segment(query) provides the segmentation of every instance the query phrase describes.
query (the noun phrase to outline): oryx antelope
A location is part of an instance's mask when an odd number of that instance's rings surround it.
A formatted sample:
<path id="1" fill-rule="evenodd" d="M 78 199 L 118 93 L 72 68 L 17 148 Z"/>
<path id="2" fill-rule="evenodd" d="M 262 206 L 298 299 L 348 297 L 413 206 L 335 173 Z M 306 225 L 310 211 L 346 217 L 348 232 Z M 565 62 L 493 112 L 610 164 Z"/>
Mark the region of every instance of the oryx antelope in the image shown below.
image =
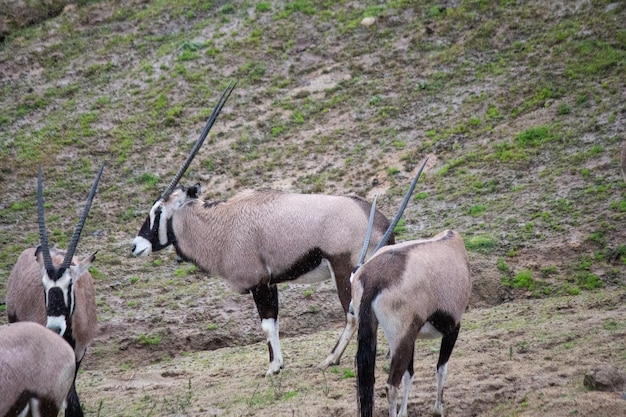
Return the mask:
<path id="1" fill-rule="evenodd" d="M 283 282 L 310 282 L 334 278 L 342 305 L 347 314 L 351 295 L 349 277 L 356 263 L 362 244 L 361 238 L 367 229 L 370 204 L 359 197 L 294 194 L 276 191 L 244 191 L 224 202 L 207 202 L 200 199 L 200 184 L 189 187 L 176 186 L 198 150 L 234 86 L 231 84 L 223 94 L 189 156 L 168 187 L 152 207 L 148 216 L 132 244 L 132 255 L 145 256 L 172 244 L 180 258 L 193 262 L 202 269 L 225 279 L 239 293 L 252 293 L 268 344 L 270 364 L 267 374 L 277 374 L 284 365 L 279 339 L 278 300 L 277 284 Z M 372 233 L 379 240 L 390 222 L 380 212 L 376 212 Z M 341 349 L 335 348 L 321 366 L 339 362 Z M 347 315 L 347 329 L 351 324 L 351 316 Z M 344 329 L 344 334 L 353 332 Z"/>
<path id="2" fill-rule="evenodd" d="M 90 191 L 85 207 L 66 251 L 49 248 L 44 216 L 42 189 L 41 167 L 38 176 L 38 209 L 40 240 L 40 247 L 26 249 L 20 256 L 13 268 L 7 283 L 6 307 L 9 322 L 31 321 L 42 324 L 62 336 L 73 349 L 75 353 L 76 373 L 88 346 L 98 332 L 94 284 L 88 269 L 95 259 L 95 253 L 80 261 L 73 256 L 98 185 L 104 167 L 102 167 L 96 177 Z M 82 416 L 83 414 L 74 382 L 69 390 L 66 417 Z"/>
<path id="3" fill-rule="evenodd" d="M 60 336 L 40 324 L 32 322 L 21 322 L 0 326 L 0 391 L 0 416 L 26 416 L 57 417 L 60 410 L 65 408 L 66 398 L 74 380 L 76 367 L 74 351 Z"/>
<path id="4" fill-rule="evenodd" d="M 440 351 L 436 369 L 437 391 L 433 415 L 443 416 L 442 397 L 448 362 L 459 332 L 461 318 L 469 302 L 471 287 L 469 262 L 462 238 L 456 231 L 446 230 L 429 239 L 414 240 L 383 247 L 353 273 L 352 278 L 352 309 L 358 320 L 358 344 L 356 357 L 358 406 L 362 417 L 373 415 L 374 377 L 377 339 L 376 335 L 379 322 L 389 344 L 391 363 L 387 384 L 387 395 L 390 417 L 397 416 L 397 400 L 400 383 L 403 382 L 403 393 L 399 416 L 407 416 L 408 396 L 414 373 L 413 363 L 415 341 L 419 338 L 442 338 Z"/>

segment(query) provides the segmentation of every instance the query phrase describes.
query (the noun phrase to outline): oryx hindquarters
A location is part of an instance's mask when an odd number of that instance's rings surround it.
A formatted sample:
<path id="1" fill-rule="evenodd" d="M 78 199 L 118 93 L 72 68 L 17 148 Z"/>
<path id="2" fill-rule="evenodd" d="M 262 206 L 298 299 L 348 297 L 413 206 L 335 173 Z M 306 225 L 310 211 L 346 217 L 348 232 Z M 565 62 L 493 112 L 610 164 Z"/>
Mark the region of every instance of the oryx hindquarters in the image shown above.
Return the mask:
<path id="1" fill-rule="evenodd" d="M 31 322 L 22 322 L 0 326 L 0 404 L 0 416 L 20 416 L 29 415 L 47 417 L 57 417 L 60 410 L 65 408 L 65 400 L 73 383 L 75 375 L 75 357 L 72 348 L 58 335 L 39 324 Z"/>
<path id="2" fill-rule="evenodd" d="M 417 338 L 442 338 L 441 347 L 436 369 L 437 393 L 433 415 L 443 415 L 442 397 L 448 362 L 459 332 L 461 318 L 468 304 L 471 291 L 469 262 L 462 239 L 457 232 L 447 230 L 430 239 L 410 241 L 385 247 L 378 252 L 359 269 L 354 276 L 352 285 L 353 307 L 358 318 L 357 381 L 358 401 L 361 416 L 373 416 L 373 399 L 376 344 L 376 330 L 379 323 L 389 344 L 391 357 L 391 363 L 387 383 L 389 410 L 389 416 L 397 416 L 397 400 L 400 383 L 404 386 L 399 415 L 406 416 L 409 391 L 413 378 L 414 345 Z"/>

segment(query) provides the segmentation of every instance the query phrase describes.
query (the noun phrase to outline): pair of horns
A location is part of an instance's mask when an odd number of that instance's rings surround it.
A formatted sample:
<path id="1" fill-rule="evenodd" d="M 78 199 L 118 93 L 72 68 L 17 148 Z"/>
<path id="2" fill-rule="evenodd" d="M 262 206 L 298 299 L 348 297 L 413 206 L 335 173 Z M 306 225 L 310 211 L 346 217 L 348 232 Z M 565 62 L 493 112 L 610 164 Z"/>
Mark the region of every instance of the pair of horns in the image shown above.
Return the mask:
<path id="1" fill-rule="evenodd" d="M 424 168 L 428 160 L 426 157 L 404 197 L 399 209 L 382 238 L 371 254 L 374 254 L 382 247 L 386 244 L 391 234 L 402 216 L 405 209 Z M 372 203 L 369 220 L 368 227 L 364 241 L 364 244 L 358 261 L 356 267 L 357 269 L 363 265 L 371 236 L 374 221 L 376 201 L 378 196 L 376 195 Z"/>
<path id="2" fill-rule="evenodd" d="M 49 276 L 53 279 L 56 277 L 56 270 L 53 265 L 48 243 L 47 235 L 44 216 L 43 189 L 42 180 L 42 170 L 40 164 L 38 172 L 38 210 L 39 226 L 41 245 L 41 249 L 44 261 L 44 266 Z M 89 194 L 82 214 L 76 227 L 65 256 L 62 264 L 58 271 L 62 272 L 69 268 L 87 216 L 89 212 L 98 184 L 104 169 L 104 164 L 100 169 L 94 181 Z"/>
<path id="3" fill-rule="evenodd" d="M 227 100 L 238 82 L 234 81 L 231 81 L 213 110 L 204 128 L 186 160 L 161 196 L 160 200 L 165 200 L 169 197 L 195 157 L 203 143 Z"/>

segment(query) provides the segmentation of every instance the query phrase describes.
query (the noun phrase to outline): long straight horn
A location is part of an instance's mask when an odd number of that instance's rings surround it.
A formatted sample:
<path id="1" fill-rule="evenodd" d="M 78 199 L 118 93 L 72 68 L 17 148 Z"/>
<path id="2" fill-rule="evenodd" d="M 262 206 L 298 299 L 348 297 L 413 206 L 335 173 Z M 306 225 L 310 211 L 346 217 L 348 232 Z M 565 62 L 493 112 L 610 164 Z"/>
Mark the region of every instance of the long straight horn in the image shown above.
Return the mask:
<path id="1" fill-rule="evenodd" d="M 92 201 L 93 201 L 100 178 L 103 172 L 104 164 L 100 169 L 96 177 L 92 186 L 85 205 L 83 212 L 79 221 L 76 227 L 73 235 L 62 264 L 60 270 L 66 270 L 70 265 L 81 233 L 86 219 L 90 209 Z"/>
<path id="2" fill-rule="evenodd" d="M 53 265 L 51 255 L 49 249 L 46 229 L 44 215 L 44 209 L 42 185 L 42 172 L 41 165 L 39 165 L 38 174 L 38 212 L 39 226 L 41 249 L 44 262 L 44 267 L 51 278 L 54 274 L 55 269 Z"/>
<path id="3" fill-rule="evenodd" d="M 378 195 L 376 194 L 374 197 L 371 207 L 369 218 L 368 226 L 364 240 L 364 243 L 357 263 L 355 269 L 359 268 L 363 265 L 370 240 L 373 227 L 376 208 L 376 203 Z"/>
<path id="4" fill-rule="evenodd" d="M 216 119 L 237 83 L 236 81 L 231 81 L 213 110 L 204 128 L 186 160 L 161 196 L 161 200 L 166 200 L 173 191 L 179 181 L 186 171 L 205 140 Z"/>
<path id="5" fill-rule="evenodd" d="M 376 253 L 380 248 L 386 244 L 390 236 L 400 219 L 407 205 L 411 195 L 413 192 L 419 178 L 428 160 L 428 156 L 424 161 L 417 174 L 411 184 L 405 196 L 399 209 L 386 232 L 381 240 L 372 253 Z"/>

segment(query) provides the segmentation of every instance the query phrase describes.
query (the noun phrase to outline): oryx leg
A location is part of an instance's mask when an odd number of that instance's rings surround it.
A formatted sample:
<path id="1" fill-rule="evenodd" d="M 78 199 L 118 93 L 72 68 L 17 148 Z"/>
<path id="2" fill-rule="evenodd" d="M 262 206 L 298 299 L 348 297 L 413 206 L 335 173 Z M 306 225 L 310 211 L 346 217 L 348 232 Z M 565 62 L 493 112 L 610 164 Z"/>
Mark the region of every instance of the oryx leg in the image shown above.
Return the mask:
<path id="1" fill-rule="evenodd" d="M 337 365 L 340 363 L 340 359 L 346 349 L 348 344 L 358 327 L 357 317 L 350 307 L 346 316 L 346 325 L 336 345 L 328 356 L 318 367 L 322 369 L 325 369 L 332 365 Z"/>
<path id="2" fill-rule="evenodd" d="M 443 397 L 444 385 L 447 372 L 448 362 L 457 339 L 460 328 L 460 326 L 456 326 L 452 332 L 443 336 L 441 344 L 440 352 L 436 370 L 437 389 L 436 400 L 433 410 L 433 416 L 444 416 L 443 403 Z"/>
<path id="3" fill-rule="evenodd" d="M 261 321 L 261 325 L 266 337 L 269 352 L 270 366 L 266 375 L 271 375 L 278 374 L 283 367 L 283 360 L 279 337 L 278 302 L 278 290 L 276 285 L 267 285 L 261 284 L 251 290 Z"/>
<path id="4" fill-rule="evenodd" d="M 401 339 L 396 347 L 391 346 L 391 360 L 390 371 L 387 383 L 387 393 L 390 417 L 396 417 L 397 413 L 397 400 L 399 387 L 401 382 L 403 383 L 403 391 L 402 400 L 399 417 L 407 417 L 407 411 L 408 395 L 413 380 L 414 370 L 413 366 L 415 338 L 410 336 Z"/>
<path id="5" fill-rule="evenodd" d="M 403 375 L 402 381 L 403 383 L 403 395 L 400 410 L 399 416 L 404 417 L 408 416 L 408 400 L 409 392 L 413 382 L 414 376 L 414 344 L 413 346 L 413 350 L 409 364 L 407 369 Z"/>
<path id="6" fill-rule="evenodd" d="M 351 307 L 351 286 L 349 278 L 351 274 L 351 270 L 342 266 L 349 264 L 348 260 L 338 256 L 334 261 L 336 265 L 339 265 L 333 272 L 332 276 L 336 283 L 338 295 L 343 308 L 346 313 L 346 325 L 335 346 L 327 357 L 319 366 L 320 369 L 325 369 L 332 365 L 339 365 L 342 356 L 349 342 L 358 328 L 358 320 Z"/>
<path id="7" fill-rule="evenodd" d="M 389 375 L 387 381 L 387 394 L 390 417 L 396 417 L 397 413 L 397 403 L 398 391 L 402 381 L 404 385 L 404 389 L 400 411 L 400 416 L 403 417 L 407 416 L 407 406 L 409 391 L 413 380 L 414 370 L 413 364 L 414 358 L 415 342 L 419 333 L 423 326 L 423 322 L 417 318 L 412 319 L 408 318 L 406 321 L 387 320 L 395 316 L 390 313 L 391 309 L 398 308 L 384 302 L 380 306 L 376 301 L 372 305 L 379 320 L 385 336 L 389 344 L 391 359 Z"/>

